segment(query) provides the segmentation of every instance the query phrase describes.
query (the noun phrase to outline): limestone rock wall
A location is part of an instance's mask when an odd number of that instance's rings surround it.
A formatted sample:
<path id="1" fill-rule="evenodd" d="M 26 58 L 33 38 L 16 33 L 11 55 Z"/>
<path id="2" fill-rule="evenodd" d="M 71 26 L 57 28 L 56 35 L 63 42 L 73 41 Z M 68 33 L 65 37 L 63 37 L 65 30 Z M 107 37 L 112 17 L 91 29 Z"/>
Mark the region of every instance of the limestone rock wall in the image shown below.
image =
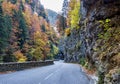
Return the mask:
<path id="1" fill-rule="evenodd" d="M 81 4 L 80 15 L 81 16 L 79 24 L 81 28 L 72 30 L 70 36 L 64 38 L 64 49 L 65 61 L 68 62 L 79 62 L 79 61 L 81 57 L 85 57 L 88 61 L 91 66 L 95 66 L 97 69 L 99 77 L 99 84 L 119 84 L 120 82 L 120 0 L 81 0 Z"/>

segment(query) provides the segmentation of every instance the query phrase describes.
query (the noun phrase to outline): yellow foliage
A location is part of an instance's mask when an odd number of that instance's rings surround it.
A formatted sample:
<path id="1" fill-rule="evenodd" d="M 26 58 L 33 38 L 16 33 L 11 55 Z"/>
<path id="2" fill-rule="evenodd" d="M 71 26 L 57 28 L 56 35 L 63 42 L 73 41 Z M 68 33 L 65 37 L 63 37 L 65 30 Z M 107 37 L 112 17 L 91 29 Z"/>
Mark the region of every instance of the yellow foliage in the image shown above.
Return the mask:
<path id="1" fill-rule="evenodd" d="M 40 47 L 36 47 L 33 53 L 33 54 L 37 61 L 42 60 L 40 59 L 44 56 L 43 55 L 42 51 Z"/>
<path id="2" fill-rule="evenodd" d="M 50 50 L 48 43 L 48 39 L 46 34 L 40 31 L 36 31 L 35 33 L 34 31 L 34 43 L 35 45 L 33 51 L 31 53 L 33 54 L 33 58 L 34 56 L 36 60 L 41 60 L 45 58 L 46 58 L 47 54 L 51 51 Z"/>
<path id="3" fill-rule="evenodd" d="M 25 62 L 27 60 L 22 58 L 17 61 L 19 62 Z"/>
<path id="4" fill-rule="evenodd" d="M 70 28 L 66 28 L 65 31 L 65 35 L 68 36 L 72 33 L 71 32 Z"/>
<path id="5" fill-rule="evenodd" d="M 68 21 L 67 19 L 69 26 L 70 24 L 71 28 L 79 28 L 79 25 L 78 27 L 80 16 L 79 17 L 80 5 L 80 1 L 78 0 L 70 0 L 69 5 L 68 17 Z"/>
<path id="6" fill-rule="evenodd" d="M 42 37 L 45 37 L 40 34 L 43 33 L 38 31 L 34 33 L 34 39 L 35 43 L 37 46 L 41 46 L 42 47 L 46 45 L 45 39 Z"/>
<path id="7" fill-rule="evenodd" d="M 22 55 L 24 54 L 20 52 L 22 51 L 17 51 L 13 53 L 18 61 L 19 62 L 25 62 L 27 60 L 26 56 Z"/>
<path id="8" fill-rule="evenodd" d="M 25 19 L 28 26 L 29 27 L 31 28 L 32 24 L 32 19 L 33 19 L 32 15 L 32 11 L 31 8 L 26 5 L 25 7 L 25 11 L 23 13 Z"/>

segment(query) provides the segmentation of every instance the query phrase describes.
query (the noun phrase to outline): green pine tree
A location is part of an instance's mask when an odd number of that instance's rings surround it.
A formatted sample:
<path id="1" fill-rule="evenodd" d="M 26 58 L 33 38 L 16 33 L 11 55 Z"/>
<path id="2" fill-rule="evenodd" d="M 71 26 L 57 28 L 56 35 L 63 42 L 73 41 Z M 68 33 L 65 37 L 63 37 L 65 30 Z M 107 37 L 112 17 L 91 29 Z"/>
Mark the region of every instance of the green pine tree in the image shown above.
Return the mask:
<path id="1" fill-rule="evenodd" d="M 0 54 L 2 54 L 6 45 L 7 39 L 6 41 L 7 36 L 6 33 L 5 20 L 3 14 L 1 3 L 0 4 Z"/>
<path id="2" fill-rule="evenodd" d="M 28 30 L 26 22 L 24 17 L 22 13 L 22 10 L 19 10 L 18 13 L 18 17 L 19 27 L 20 31 L 19 36 L 20 39 L 19 40 L 20 44 L 19 45 L 22 50 L 24 44 L 28 38 Z"/>
<path id="3" fill-rule="evenodd" d="M 3 12 L 2 7 L 2 3 L 0 3 L 0 60 L 1 62 L 4 58 L 5 52 L 6 52 L 6 48 L 8 45 L 8 41 L 10 36 L 12 25 L 11 19 L 9 15 L 4 15 Z"/>

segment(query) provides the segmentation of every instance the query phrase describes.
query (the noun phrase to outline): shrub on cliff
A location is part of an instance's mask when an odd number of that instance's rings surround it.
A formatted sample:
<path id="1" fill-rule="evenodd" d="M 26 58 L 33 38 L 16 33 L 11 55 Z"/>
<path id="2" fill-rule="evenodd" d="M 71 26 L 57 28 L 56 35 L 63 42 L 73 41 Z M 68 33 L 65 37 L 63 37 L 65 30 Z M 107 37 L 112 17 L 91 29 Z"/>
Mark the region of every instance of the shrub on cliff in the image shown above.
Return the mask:
<path id="1" fill-rule="evenodd" d="M 71 32 L 70 28 L 66 28 L 65 31 L 65 35 L 68 36 L 72 33 Z"/>

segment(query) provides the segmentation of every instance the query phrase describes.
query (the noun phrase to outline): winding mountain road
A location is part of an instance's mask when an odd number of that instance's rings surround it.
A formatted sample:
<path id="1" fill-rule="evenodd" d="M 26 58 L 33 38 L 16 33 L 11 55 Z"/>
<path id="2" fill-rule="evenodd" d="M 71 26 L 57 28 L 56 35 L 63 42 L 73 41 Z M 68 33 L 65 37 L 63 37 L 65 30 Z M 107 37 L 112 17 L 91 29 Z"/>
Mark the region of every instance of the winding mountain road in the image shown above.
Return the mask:
<path id="1" fill-rule="evenodd" d="M 61 61 L 57 61 L 52 65 L 41 67 L 34 68 L 30 69 L 27 69 L 22 71 L 12 72 L 14 73 L 2 74 L 0 76 L 0 84 L 90 84 L 90 80 L 89 79 L 82 70 L 79 65 L 75 64 L 64 63 Z"/>

